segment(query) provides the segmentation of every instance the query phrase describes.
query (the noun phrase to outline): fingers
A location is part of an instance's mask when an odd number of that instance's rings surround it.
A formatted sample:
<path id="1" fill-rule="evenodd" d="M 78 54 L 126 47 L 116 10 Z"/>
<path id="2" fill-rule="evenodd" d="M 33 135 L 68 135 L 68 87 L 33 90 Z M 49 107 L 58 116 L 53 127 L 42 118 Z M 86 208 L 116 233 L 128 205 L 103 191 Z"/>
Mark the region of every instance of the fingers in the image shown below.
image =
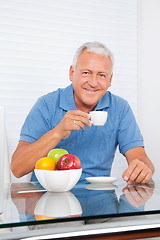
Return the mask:
<path id="1" fill-rule="evenodd" d="M 76 121 L 76 123 L 80 124 L 80 123 L 84 124 L 88 126 L 91 126 L 91 122 L 89 121 L 90 117 L 90 115 L 86 113 L 79 110 L 76 110 L 72 111 L 68 111 L 67 113 L 71 118 L 72 119 Z"/>
<path id="2" fill-rule="evenodd" d="M 86 113 L 79 110 L 75 110 L 73 111 L 69 111 L 66 113 L 66 117 L 70 120 L 71 120 L 70 122 L 72 130 L 79 130 L 80 128 L 84 130 L 85 129 L 85 125 L 90 126 L 91 126 L 91 122 L 89 121 L 90 117 L 89 114 Z"/>
<path id="3" fill-rule="evenodd" d="M 90 126 L 92 125 L 90 121 L 89 122 L 90 117 L 89 114 L 86 113 L 79 110 L 76 110 L 72 111 L 68 111 L 64 116 L 60 123 L 56 126 L 56 128 L 58 135 L 62 139 L 68 138 L 71 132 L 75 130 L 79 130 L 81 128 L 83 130 L 85 129 L 85 125 Z"/>
<path id="4" fill-rule="evenodd" d="M 71 126 L 72 130 L 79 130 L 81 128 L 83 131 L 85 128 L 85 124 L 82 122 L 78 120 L 74 120 L 71 122 Z"/>
<path id="5" fill-rule="evenodd" d="M 136 182 L 139 183 L 143 183 L 144 184 L 148 182 L 152 177 L 152 172 L 150 171 L 146 172 L 144 168 L 143 170 L 139 176 L 137 177 Z"/>
<path id="6" fill-rule="evenodd" d="M 125 171 L 122 176 L 125 181 L 129 184 L 131 184 L 134 180 L 137 183 L 143 183 L 143 184 L 149 181 L 152 177 L 152 172 L 150 168 L 144 163 L 141 161 L 137 159 L 134 160 L 130 163 L 128 168 Z"/>

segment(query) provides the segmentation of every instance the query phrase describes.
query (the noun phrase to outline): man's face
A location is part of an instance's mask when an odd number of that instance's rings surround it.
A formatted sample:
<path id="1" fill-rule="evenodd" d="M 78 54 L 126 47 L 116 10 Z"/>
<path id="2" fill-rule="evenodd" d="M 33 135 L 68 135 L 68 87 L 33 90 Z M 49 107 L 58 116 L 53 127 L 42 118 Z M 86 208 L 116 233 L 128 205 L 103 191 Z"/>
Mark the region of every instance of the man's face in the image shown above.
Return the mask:
<path id="1" fill-rule="evenodd" d="M 91 111 L 95 107 L 97 103 L 103 96 L 111 85 L 112 73 L 111 75 L 112 63 L 109 57 L 106 58 L 105 56 L 90 52 L 87 52 L 85 49 L 79 56 L 77 62 L 76 68 L 74 71 L 71 65 L 70 70 L 70 79 L 72 82 L 74 93 L 74 98 L 77 109 L 87 112 Z"/>

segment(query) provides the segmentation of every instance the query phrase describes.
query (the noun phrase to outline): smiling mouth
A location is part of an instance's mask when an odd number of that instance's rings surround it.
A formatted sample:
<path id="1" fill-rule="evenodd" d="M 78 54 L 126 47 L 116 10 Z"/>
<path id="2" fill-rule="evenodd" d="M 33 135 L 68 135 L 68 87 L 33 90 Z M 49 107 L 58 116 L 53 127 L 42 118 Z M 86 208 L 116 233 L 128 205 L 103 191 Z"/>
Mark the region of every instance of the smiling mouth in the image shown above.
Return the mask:
<path id="1" fill-rule="evenodd" d="M 89 94 L 94 94 L 98 92 L 98 89 L 95 90 L 89 89 L 84 88 L 85 91 Z"/>

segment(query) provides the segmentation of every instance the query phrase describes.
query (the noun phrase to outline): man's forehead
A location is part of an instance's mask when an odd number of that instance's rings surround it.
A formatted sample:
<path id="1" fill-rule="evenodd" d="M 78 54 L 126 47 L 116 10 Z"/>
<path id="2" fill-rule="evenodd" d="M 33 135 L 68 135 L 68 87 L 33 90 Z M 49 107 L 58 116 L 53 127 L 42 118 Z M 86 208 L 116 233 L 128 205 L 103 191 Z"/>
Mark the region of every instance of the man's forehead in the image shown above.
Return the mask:
<path id="1" fill-rule="evenodd" d="M 79 56 L 77 60 L 76 68 L 77 67 L 79 69 L 86 69 L 87 67 L 88 71 L 90 69 L 102 69 L 99 71 L 104 72 L 104 70 L 108 70 L 112 67 L 112 63 L 110 58 L 103 55 L 101 55 L 96 53 L 90 52 L 85 51 L 87 50 L 83 50 L 83 51 Z"/>

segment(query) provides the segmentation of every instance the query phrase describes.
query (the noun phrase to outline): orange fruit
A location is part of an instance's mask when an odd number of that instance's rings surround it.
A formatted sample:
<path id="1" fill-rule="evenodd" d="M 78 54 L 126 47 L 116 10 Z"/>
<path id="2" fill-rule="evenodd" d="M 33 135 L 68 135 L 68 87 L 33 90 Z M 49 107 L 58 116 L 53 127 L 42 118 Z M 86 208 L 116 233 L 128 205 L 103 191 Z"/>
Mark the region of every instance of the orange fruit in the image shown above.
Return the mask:
<path id="1" fill-rule="evenodd" d="M 35 169 L 46 170 L 55 170 L 56 166 L 56 165 L 53 159 L 48 157 L 44 157 L 40 159 L 36 162 Z"/>

